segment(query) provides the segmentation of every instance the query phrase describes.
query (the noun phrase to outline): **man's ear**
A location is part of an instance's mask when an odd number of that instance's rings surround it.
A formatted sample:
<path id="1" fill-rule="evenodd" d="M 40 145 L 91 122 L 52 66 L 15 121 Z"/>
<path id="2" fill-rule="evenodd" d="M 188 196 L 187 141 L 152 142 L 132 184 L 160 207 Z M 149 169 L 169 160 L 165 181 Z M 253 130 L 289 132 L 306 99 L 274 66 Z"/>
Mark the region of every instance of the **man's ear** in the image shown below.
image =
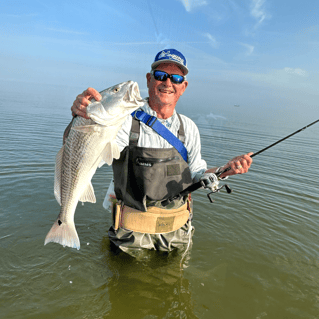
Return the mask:
<path id="1" fill-rule="evenodd" d="M 147 87 L 149 88 L 149 84 L 151 80 L 151 74 L 149 73 L 146 74 L 147 83 Z"/>
<path id="2" fill-rule="evenodd" d="M 184 93 L 188 85 L 188 81 L 184 81 L 182 84 L 184 85 L 184 87 L 181 93 L 181 95 Z"/>

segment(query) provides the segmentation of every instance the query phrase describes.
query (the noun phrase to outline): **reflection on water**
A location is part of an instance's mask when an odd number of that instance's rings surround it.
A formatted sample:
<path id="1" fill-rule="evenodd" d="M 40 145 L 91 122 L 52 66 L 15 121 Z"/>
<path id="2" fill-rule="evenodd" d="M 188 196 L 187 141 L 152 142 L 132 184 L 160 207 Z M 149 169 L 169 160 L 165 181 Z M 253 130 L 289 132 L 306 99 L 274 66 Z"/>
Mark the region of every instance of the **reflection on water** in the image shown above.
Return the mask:
<path id="1" fill-rule="evenodd" d="M 188 281 L 183 275 L 180 266 L 181 254 L 175 252 L 171 254 L 152 252 L 147 252 L 140 261 L 121 252 L 116 254 L 110 252 L 109 241 L 105 239 L 102 246 L 106 264 L 113 274 L 109 281 L 99 288 L 107 292 L 109 301 L 111 305 L 110 311 L 106 314 L 105 318 L 111 317 L 126 318 L 163 318 L 167 317 L 180 318 L 198 318 L 194 313 L 192 296 Z"/>
<path id="2" fill-rule="evenodd" d="M 30 96 L 30 86 L 24 89 L 3 92 L 0 106 L 5 116 L 2 120 L 0 131 L 0 256 L 0 317 L 9 318 L 141 318 L 317 318 L 319 311 L 319 245 L 318 240 L 319 216 L 319 168 L 316 164 L 319 152 L 318 138 L 319 126 L 314 126 L 254 158 L 254 164 L 249 174 L 231 178 L 226 181 L 234 191 L 230 195 L 223 191 L 214 195 L 215 204 L 209 203 L 205 191 L 194 192 L 194 221 L 195 231 L 192 248 L 183 263 L 184 269 L 180 270 L 181 253 L 166 254 L 150 252 L 141 260 L 112 252 L 107 235 L 112 216 L 101 207 L 112 174 L 111 169 L 105 166 L 92 178 L 98 204 L 78 205 L 75 222 L 81 242 L 81 251 L 74 250 L 55 244 L 43 245 L 45 236 L 59 212 L 59 207 L 53 195 L 53 181 L 55 156 L 61 146 L 64 127 L 68 124 L 70 103 L 79 90 L 70 89 L 57 106 L 55 97 L 58 89 L 51 87 L 45 92 Z M 216 116 L 212 112 L 192 117 L 197 121 L 201 133 L 203 156 L 210 166 L 221 165 L 234 156 L 247 151 L 257 151 L 309 123 L 298 116 L 288 121 L 263 121 L 242 113 L 242 107 Z"/>

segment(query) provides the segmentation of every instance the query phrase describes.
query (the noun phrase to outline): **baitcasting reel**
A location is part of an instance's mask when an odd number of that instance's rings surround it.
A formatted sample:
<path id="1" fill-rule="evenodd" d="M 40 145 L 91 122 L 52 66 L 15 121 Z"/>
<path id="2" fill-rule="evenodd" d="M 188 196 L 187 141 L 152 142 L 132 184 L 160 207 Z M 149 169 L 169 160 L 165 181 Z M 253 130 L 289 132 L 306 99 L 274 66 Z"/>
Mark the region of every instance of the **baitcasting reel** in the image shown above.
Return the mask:
<path id="1" fill-rule="evenodd" d="M 225 184 L 220 187 L 219 186 L 219 176 L 223 173 L 228 170 L 228 169 L 224 171 L 216 174 L 210 173 L 204 174 L 201 179 L 200 182 L 200 183 L 203 188 L 212 190 L 211 192 L 207 194 L 207 196 L 212 204 L 214 201 L 212 198 L 212 194 L 219 192 L 220 192 L 221 189 L 225 187 L 226 190 L 229 195 L 232 191 L 228 185 L 226 184 Z"/>

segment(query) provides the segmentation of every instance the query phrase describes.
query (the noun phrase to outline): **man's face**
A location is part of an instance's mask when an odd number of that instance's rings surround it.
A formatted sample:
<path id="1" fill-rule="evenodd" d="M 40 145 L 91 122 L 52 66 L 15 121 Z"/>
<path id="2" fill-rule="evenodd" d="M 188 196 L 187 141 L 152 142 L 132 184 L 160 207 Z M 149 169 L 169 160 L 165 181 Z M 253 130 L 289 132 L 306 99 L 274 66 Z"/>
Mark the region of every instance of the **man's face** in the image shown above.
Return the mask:
<path id="1" fill-rule="evenodd" d="M 188 84 L 187 80 L 180 84 L 175 84 L 170 81 L 172 80 L 168 78 L 166 81 L 162 82 L 155 79 L 154 76 L 147 72 L 146 78 L 147 76 L 147 86 L 149 90 L 149 98 L 150 106 L 163 108 L 162 107 L 166 106 L 170 106 L 175 107 L 176 104 L 179 98 L 184 92 Z M 173 74 L 184 75 L 182 71 L 176 64 L 172 63 L 164 63 L 157 66 L 156 70 L 164 71 L 169 74 Z"/>

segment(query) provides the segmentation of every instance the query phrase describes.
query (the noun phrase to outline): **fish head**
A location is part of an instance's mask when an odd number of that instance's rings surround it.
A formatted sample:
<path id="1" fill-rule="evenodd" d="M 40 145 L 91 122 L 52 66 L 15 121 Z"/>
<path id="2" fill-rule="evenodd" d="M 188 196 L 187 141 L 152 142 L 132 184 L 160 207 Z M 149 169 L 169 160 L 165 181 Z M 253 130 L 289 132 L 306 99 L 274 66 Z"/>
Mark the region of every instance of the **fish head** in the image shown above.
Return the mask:
<path id="1" fill-rule="evenodd" d="M 87 115 L 95 122 L 101 125 L 112 125 L 120 119 L 124 118 L 138 108 L 144 105 L 145 101 L 141 98 L 138 84 L 133 81 L 128 81 L 113 86 L 100 92 L 102 99 L 99 101 L 92 100 L 92 103 L 88 105 L 87 110 Z"/>

